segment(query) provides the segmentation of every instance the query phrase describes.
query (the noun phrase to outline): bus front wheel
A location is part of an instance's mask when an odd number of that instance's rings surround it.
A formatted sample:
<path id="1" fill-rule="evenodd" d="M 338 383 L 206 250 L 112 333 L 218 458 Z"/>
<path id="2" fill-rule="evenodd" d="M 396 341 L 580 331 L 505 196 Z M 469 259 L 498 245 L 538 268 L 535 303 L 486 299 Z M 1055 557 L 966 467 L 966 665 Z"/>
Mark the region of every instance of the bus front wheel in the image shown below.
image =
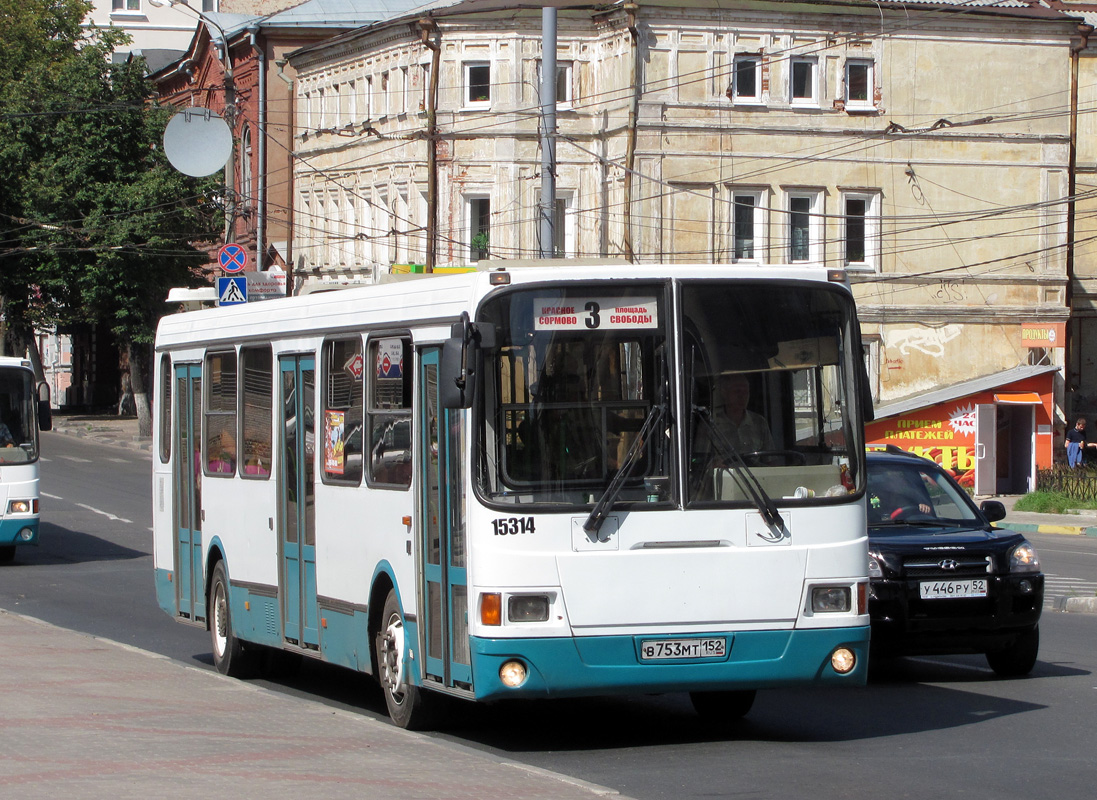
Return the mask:
<path id="1" fill-rule="evenodd" d="M 254 663 L 253 653 L 246 650 L 243 644 L 235 635 L 233 630 L 228 599 L 228 585 L 226 572 L 221 560 L 215 566 L 212 573 L 210 589 L 210 629 L 214 664 L 218 671 L 230 677 L 245 677 L 251 674 Z"/>
<path id="2" fill-rule="evenodd" d="M 384 693 L 388 713 L 393 723 L 408 730 L 424 730 L 432 724 L 433 718 L 430 699 L 425 692 L 410 683 L 406 671 L 407 642 L 402 614 L 395 590 L 390 590 L 385 601 L 380 629 L 376 634 L 377 678 Z"/>
<path id="3" fill-rule="evenodd" d="M 4 563 L 13 561 L 15 557 L 16 549 L 15 545 L 9 546 L 0 546 L 0 563 Z"/>

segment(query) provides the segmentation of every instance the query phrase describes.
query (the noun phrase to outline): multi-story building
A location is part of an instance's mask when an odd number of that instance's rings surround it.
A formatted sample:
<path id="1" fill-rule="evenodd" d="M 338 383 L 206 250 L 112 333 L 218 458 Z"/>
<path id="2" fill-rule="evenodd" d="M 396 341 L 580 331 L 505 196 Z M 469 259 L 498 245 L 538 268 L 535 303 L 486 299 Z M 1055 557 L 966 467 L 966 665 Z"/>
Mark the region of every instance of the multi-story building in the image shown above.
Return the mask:
<path id="1" fill-rule="evenodd" d="M 977 445 L 999 444 L 981 488 L 1015 490 L 1030 484 L 1036 465 L 1052 462 L 1054 428 L 1062 419 L 1064 351 L 1053 338 L 1068 321 L 1068 237 L 1071 231 L 1072 51 L 1083 43 L 1078 21 L 1040 5 L 942 3 L 680 3 L 658 0 L 654 3 L 566 4 L 558 11 L 556 181 L 553 252 L 568 257 L 616 257 L 635 262 L 735 261 L 847 269 L 859 299 L 875 399 L 885 419 L 871 437 L 936 425 L 962 410 L 956 439 L 932 453 L 960 471 L 975 465 Z M 339 275 L 372 279 L 397 264 L 468 265 L 487 259 L 536 257 L 543 249 L 539 240 L 541 14 L 478 1 L 440 2 L 290 53 L 296 71 L 294 254 L 300 280 L 321 283 Z"/>

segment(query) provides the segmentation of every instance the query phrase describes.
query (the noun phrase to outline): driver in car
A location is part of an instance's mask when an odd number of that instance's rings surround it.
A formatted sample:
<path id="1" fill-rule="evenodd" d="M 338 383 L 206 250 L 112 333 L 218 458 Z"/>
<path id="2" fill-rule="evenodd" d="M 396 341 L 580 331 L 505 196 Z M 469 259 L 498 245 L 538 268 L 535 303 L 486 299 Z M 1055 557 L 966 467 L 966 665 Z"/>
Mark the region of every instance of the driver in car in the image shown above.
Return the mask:
<path id="1" fill-rule="evenodd" d="M 933 514 L 933 509 L 924 492 L 907 485 L 880 487 L 873 487 L 870 482 L 868 497 L 870 516 L 878 521 L 902 519 L 916 514 L 929 515 Z"/>
<path id="2" fill-rule="evenodd" d="M 774 449 L 773 438 L 766 419 L 762 416 L 748 409 L 750 397 L 750 382 L 743 373 L 725 373 L 716 376 L 714 389 L 712 421 L 716 429 L 728 439 L 740 454 L 761 451 L 770 451 Z"/>

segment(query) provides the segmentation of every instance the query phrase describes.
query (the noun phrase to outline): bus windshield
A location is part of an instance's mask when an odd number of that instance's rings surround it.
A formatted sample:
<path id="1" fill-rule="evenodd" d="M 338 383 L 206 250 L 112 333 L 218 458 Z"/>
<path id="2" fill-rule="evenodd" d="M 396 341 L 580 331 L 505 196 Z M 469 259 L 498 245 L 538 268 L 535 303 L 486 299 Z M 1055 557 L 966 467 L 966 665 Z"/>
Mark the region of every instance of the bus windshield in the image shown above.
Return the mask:
<path id="1" fill-rule="evenodd" d="M 751 497 L 748 479 L 775 500 L 800 500 L 821 496 L 844 496 L 857 489 L 863 478 L 859 466 L 862 433 L 853 424 L 857 403 L 852 351 L 853 329 L 852 301 L 843 293 L 819 284 L 752 284 L 684 283 L 682 290 L 683 371 L 690 419 L 688 435 L 689 503 L 746 503 Z"/>
<path id="2" fill-rule="evenodd" d="M 857 406 L 852 352 L 854 307 L 848 294 L 823 283 L 705 281 L 680 283 L 681 318 L 673 320 L 668 284 L 569 285 L 509 291 L 486 301 L 481 317 L 497 326 L 497 346 L 485 354 L 485 426 L 481 433 L 480 492 L 491 502 L 593 506 L 615 481 L 613 503 L 667 504 L 678 498 L 677 453 L 685 453 L 686 504 L 754 505 L 851 494 L 861 483 L 860 433 L 853 424 Z M 627 464 L 625 456 L 647 420 L 649 432 Z M 667 358 L 672 348 L 679 354 L 672 375 Z M 678 418 L 675 403 L 681 393 L 686 413 Z"/>
<path id="3" fill-rule="evenodd" d="M 668 403 L 664 288 L 663 284 L 614 286 L 559 286 L 510 292 L 485 303 L 484 318 L 497 326 L 499 348 L 487 354 L 485 463 L 480 472 L 481 490 L 489 499 L 499 502 L 587 505 L 595 502 L 615 477 L 654 404 Z M 631 462 L 618 500 L 656 502 L 669 499 L 670 440 L 664 435 L 651 436 Z"/>
<path id="4" fill-rule="evenodd" d="M 27 369 L 0 367 L 0 463 L 24 463 L 38 458 L 38 438 L 34 410 L 35 393 L 32 374 Z"/>

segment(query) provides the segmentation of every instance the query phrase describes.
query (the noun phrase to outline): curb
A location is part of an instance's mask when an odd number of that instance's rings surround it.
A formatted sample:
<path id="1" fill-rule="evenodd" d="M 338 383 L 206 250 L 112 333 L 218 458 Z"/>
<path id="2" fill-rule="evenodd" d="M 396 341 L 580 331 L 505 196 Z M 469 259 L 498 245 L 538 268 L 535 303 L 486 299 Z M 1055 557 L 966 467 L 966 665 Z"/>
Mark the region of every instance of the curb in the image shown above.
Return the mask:
<path id="1" fill-rule="evenodd" d="M 997 524 L 993 527 L 1010 530 L 1020 533 L 1037 533 L 1066 535 L 1097 536 L 1097 526 L 1082 526 L 1024 523 L 1012 523 L 1007 518 L 1001 525 Z"/>

